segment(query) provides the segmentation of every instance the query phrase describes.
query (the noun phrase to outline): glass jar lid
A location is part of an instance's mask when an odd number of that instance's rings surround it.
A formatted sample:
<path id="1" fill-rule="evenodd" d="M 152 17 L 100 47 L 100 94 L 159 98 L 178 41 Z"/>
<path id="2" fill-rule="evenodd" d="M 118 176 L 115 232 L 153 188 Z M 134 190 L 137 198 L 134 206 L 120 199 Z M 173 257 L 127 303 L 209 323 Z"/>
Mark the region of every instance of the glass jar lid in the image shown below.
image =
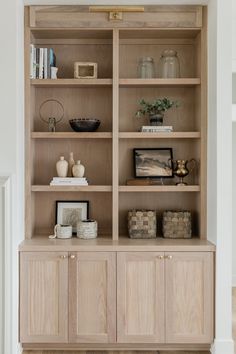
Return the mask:
<path id="1" fill-rule="evenodd" d="M 166 49 L 168 50 L 164 50 L 162 54 L 162 57 L 168 57 L 171 56 L 169 57 L 177 56 L 177 51 L 170 49 Z"/>
<path id="2" fill-rule="evenodd" d="M 141 62 L 153 62 L 153 58 L 151 57 L 143 57 L 138 60 Z"/>

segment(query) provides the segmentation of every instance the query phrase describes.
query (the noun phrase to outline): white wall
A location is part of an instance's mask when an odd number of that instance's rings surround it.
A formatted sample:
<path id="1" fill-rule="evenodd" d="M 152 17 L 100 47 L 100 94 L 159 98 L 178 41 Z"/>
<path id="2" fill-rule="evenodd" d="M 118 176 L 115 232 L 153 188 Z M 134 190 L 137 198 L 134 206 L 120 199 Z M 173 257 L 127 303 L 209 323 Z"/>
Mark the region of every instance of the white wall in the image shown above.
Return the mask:
<path id="1" fill-rule="evenodd" d="M 232 158 L 233 180 L 233 187 L 232 191 L 233 203 L 233 207 L 232 211 L 233 213 L 233 225 L 232 229 L 233 233 L 233 243 L 232 247 L 233 255 L 232 259 L 233 267 L 233 286 L 235 286 L 236 288 L 236 216 L 235 218 L 236 212 L 236 182 L 235 184 L 236 178 L 236 122 L 233 122 L 232 136 L 232 140 L 233 144 L 232 149 L 233 158 Z M 233 90 L 232 100 L 233 104 L 236 104 L 236 0 L 233 0 L 233 26 L 232 45 L 233 67 L 234 72 L 233 77 L 233 83 L 232 92 Z"/>
<path id="2" fill-rule="evenodd" d="M 233 253 L 232 257 L 233 263 L 233 286 L 235 286 L 236 288 L 236 216 L 235 218 L 236 212 L 236 182 L 235 184 L 236 178 L 236 122 L 233 123 L 232 135 L 232 139 L 233 145 L 232 143 L 233 155 L 232 161 L 233 175 L 233 186 L 232 190 L 233 204 L 233 229 L 232 227 L 233 235 L 233 242 L 232 249 Z M 236 90 L 236 84 L 235 86 L 235 92 Z"/>
<path id="3" fill-rule="evenodd" d="M 209 44 L 210 48 L 210 80 L 209 84 L 210 102 L 209 112 L 210 123 L 209 136 L 210 142 L 209 157 L 209 167 L 212 172 L 209 176 L 209 234 L 211 239 L 217 243 L 216 278 L 216 337 L 215 354 L 233 354 L 233 350 L 231 338 L 231 291 L 230 287 L 231 269 L 231 217 L 229 208 L 231 192 L 231 142 L 231 128 L 229 128 L 228 96 L 230 91 L 228 83 L 228 55 L 230 48 L 225 44 L 225 40 L 228 36 L 229 31 L 228 21 L 231 15 L 230 1 L 222 0 L 210 0 L 210 21 L 209 26 L 211 35 Z M 12 316 L 12 349 L 3 354 L 17 354 L 17 327 L 18 277 L 16 245 L 23 236 L 23 143 L 23 44 L 22 40 L 23 32 L 22 22 L 23 18 L 22 7 L 22 0 L 4 0 L 0 12 L 0 43 L 1 47 L 0 64 L 0 98 L 1 102 L 0 129 L 0 175 L 13 175 L 13 192 L 14 201 L 12 212 L 12 228 L 11 232 L 12 240 Z M 27 3 L 42 5 L 52 3 L 57 4 L 62 3 L 66 4 L 111 3 L 150 3 L 174 3 L 178 4 L 182 3 L 193 4 L 207 3 L 207 0 L 174 0 L 170 1 L 140 0 L 115 1 L 109 0 L 98 1 L 76 0 L 72 1 L 60 0 L 28 0 Z M 222 171 L 225 161 L 229 174 Z"/>
<path id="4" fill-rule="evenodd" d="M 19 0 L 1 1 L 0 22 L 0 45 L 1 49 L 0 62 L 0 105 L 1 109 L 0 120 L 0 177 L 10 177 L 8 200 L 9 209 L 7 213 L 9 220 L 7 227 L 8 232 L 0 233 L 0 237 L 7 236 L 8 246 L 6 257 L 4 261 L 6 277 L 5 290 L 7 295 L 3 305 L 7 312 L 7 318 L 0 318 L 6 323 L 4 336 L 5 338 L 5 348 L 3 354 L 16 354 L 18 349 L 18 268 L 17 247 L 23 236 L 23 168 L 24 164 L 23 155 L 23 91 L 23 48 L 22 44 L 23 32 L 23 1 Z"/>

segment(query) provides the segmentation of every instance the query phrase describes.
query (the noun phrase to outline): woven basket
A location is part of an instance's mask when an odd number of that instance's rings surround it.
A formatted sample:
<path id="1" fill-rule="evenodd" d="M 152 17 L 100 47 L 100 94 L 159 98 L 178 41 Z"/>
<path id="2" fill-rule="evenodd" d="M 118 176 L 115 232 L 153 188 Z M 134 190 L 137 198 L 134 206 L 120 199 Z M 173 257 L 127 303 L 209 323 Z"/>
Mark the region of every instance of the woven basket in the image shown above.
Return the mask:
<path id="1" fill-rule="evenodd" d="M 152 210 L 133 210 L 128 212 L 128 225 L 129 237 L 132 238 L 156 238 L 156 212 Z"/>
<path id="2" fill-rule="evenodd" d="M 165 211 L 163 214 L 163 221 L 162 225 L 163 231 L 163 236 L 166 238 L 172 238 L 177 239 L 182 238 L 186 239 L 187 238 L 191 238 L 192 233 L 191 226 L 191 213 L 188 211 Z"/>
<path id="3" fill-rule="evenodd" d="M 77 224 L 77 237 L 83 239 L 92 239 L 97 238 L 97 221 L 91 220 L 85 220 L 83 221 L 79 221 Z"/>

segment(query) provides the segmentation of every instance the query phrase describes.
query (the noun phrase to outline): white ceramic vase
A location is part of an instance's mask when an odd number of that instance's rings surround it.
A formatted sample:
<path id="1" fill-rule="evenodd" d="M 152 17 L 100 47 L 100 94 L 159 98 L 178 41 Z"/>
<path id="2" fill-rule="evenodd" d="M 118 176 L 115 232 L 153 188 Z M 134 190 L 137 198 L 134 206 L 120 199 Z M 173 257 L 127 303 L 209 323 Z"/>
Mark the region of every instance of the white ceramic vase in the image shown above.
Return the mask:
<path id="1" fill-rule="evenodd" d="M 62 177 L 63 178 L 67 177 L 68 169 L 68 163 L 64 158 L 64 156 L 61 156 L 59 161 L 56 164 L 56 168 L 58 176 L 58 177 Z"/>
<path id="2" fill-rule="evenodd" d="M 76 164 L 72 167 L 72 171 L 73 177 L 81 178 L 83 177 L 85 172 L 85 168 L 80 162 L 80 160 L 76 161 Z"/>

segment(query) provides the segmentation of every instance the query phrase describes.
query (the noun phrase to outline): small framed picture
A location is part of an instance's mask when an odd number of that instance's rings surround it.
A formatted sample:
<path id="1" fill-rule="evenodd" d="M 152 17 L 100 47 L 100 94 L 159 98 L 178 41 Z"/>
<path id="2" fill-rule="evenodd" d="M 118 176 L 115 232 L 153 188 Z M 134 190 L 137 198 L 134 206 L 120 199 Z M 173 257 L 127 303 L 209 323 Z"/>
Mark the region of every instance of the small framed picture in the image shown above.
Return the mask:
<path id="1" fill-rule="evenodd" d="M 76 233 L 77 229 L 77 225 L 78 221 L 85 220 L 89 219 L 89 201 L 56 201 L 56 224 L 71 225 L 72 225 L 73 234 L 74 233 Z"/>
<path id="2" fill-rule="evenodd" d="M 133 150 L 134 158 L 134 170 L 135 178 L 169 178 L 173 177 L 172 160 L 173 157 L 172 148 L 136 148 Z"/>

